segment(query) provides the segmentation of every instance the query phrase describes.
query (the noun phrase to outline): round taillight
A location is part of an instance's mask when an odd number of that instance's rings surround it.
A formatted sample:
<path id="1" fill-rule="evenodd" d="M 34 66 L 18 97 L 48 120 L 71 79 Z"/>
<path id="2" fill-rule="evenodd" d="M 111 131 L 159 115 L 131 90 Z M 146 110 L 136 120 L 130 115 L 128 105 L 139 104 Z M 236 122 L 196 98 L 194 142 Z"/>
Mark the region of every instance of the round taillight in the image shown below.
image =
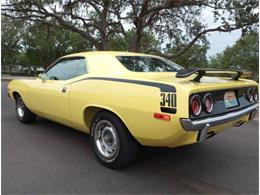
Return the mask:
<path id="1" fill-rule="evenodd" d="M 254 96 L 252 88 L 249 88 L 247 91 L 247 98 L 249 102 L 253 102 L 254 100 Z"/>
<path id="2" fill-rule="evenodd" d="M 253 92 L 253 96 L 255 101 L 258 101 L 258 92 L 257 88 L 254 88 Z"/>
<path id="3" fill-rule="evenodd" d="M 206 94 L 203 99 L 203 103 L 205 108 L 205 110 L 207 113 L 211 113 L 213 109 L 214 105 L 212 96 L 210 95 L 212 94 Z"/>
<path id="4" fill-rule="evenodd" d="M 197 95 L 196 95 L 192 97 L 191 100 L 191 111 L 193 115 L 197 116 L 201 113 L 202 107 L 200 99 L 201 98 Z"/>

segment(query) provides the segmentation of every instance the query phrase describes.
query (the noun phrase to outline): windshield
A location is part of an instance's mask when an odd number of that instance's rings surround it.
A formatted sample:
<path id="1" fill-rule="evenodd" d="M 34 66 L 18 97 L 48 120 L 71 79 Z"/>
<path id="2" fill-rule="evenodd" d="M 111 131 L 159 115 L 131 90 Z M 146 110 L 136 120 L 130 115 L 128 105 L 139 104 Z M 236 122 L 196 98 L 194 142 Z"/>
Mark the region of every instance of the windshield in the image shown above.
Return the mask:
<path id="1" fill-rule="evenodd" d="M 147 56 L 118 56 L 116 57 L 128 70 L 136 72 L 176 72 L 179 70 L 183 69 L 182 67 L 171 61 L 163 58 L 159 58 Z"/>

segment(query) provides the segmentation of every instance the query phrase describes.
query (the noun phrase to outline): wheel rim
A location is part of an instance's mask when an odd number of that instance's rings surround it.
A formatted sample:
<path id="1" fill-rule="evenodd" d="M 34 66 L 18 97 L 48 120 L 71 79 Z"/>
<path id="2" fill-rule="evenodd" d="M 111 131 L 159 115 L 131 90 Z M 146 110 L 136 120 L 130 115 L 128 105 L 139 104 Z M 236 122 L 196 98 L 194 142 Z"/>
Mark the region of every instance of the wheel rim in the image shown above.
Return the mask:
<path id="1" fill-rule="evenodd" d="M 117 154 L 119 147 L 119 142 L 117 133 L 112 123 L 107 120 L 100 120 L 96 125 L 94 129 L 94 137 L 96 146 L 100 154 L 107 159 L 111 159 L 112 158 Z"/>
<path id="2" fill-rule="evenodd" d="M 17 101 L 17 112 L 18 116 L 22 118 L 24 115 L 24 104 L 21 98 L 20 97 Z"/>

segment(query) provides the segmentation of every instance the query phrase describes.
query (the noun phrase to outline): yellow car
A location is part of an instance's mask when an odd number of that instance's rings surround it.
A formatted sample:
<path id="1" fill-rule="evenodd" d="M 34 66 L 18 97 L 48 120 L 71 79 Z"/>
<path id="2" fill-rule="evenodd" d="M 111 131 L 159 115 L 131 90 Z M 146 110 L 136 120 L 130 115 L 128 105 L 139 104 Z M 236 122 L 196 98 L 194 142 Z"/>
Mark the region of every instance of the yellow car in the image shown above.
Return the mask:
<path id="1" fill-rule="evenodd" d="M 32 123 L 38 116 L 52 120 L 90 134 L 90 141 L 98 160 L 106 166 L 112 168 L 117 168 L 127 164 L 135 159 L 140 145 L 148 146 L 175 147 L 200 142 L 231 126 L 239 126 L 253 118 L 258 107 L 258 86 L 256 82 L 240 78 L 243 72 L 230 70 L 194 69 L 186 69 L 168 60 L 158 56 L 126 52 L 85 52 L 65 56 L 57 60 L 34 80 L 12 80 L 8 86 L 8 94 L 16 104 L 16 113 L 19 120 L 23 123 Z"/>

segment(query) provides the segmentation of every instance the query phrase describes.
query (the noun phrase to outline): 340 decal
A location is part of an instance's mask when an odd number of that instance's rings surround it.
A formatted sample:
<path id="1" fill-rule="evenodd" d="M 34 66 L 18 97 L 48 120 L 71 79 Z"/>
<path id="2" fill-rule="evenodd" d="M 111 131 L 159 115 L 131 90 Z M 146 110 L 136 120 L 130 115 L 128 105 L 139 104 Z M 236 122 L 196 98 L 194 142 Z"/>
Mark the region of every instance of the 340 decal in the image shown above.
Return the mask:
<path id="1" fill-rule="evenodd" d="M 161 100 L 160 105 L 163 107 L 176 107 L 176 94 L 174 93 L 161 93 Z"/>

